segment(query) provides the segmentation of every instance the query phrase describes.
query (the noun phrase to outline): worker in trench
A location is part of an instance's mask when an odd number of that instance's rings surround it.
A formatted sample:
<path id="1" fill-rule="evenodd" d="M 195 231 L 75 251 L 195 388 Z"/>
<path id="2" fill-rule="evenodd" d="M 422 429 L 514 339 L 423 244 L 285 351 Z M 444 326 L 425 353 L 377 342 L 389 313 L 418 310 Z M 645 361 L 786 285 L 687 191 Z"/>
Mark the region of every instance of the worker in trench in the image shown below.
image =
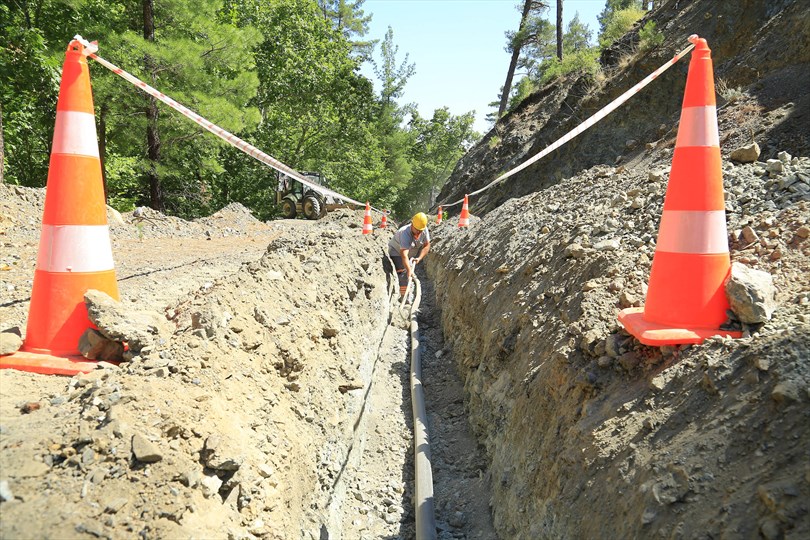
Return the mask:
<path id="1" fill-rule="evenodd" d="M 389 242 L 389 255 L 394 265 L 398 277 L 400 293 L 400 300 L 402 300 L 415 267 L 428 253 L 430 249 L 430 236 L 427 225 L 428 221 L 426 214 L 420 212 L 415 214 L 409 223 L 398 229 Z"/>

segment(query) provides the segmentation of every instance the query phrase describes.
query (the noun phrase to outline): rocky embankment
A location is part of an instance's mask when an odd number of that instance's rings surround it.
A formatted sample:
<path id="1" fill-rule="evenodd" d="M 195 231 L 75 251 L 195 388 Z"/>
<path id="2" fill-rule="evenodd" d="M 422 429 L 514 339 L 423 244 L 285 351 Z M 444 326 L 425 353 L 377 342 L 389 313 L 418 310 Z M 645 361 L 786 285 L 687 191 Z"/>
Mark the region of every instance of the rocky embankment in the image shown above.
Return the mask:
<path id="1" fill-rule="evenodd" d="M 745 327 L 744 339 L 712 339 L 699 346 L 647 348 L 621 330 L 616 318 L 620 308 L 640 305 L 644 300 L 668 175 L 659 152 L 630 167 L 595 167 L 542 191 L 511 200 L 460 230 L 454 218 L 437 227 L 428 269 L 436 283 L 437 305 L 441 308 L 445 338 L 463 380 L 472 426 L 487 449 L 493 493 L 492 506 L 497 533 L 504 538 L 758 537 L 798 538 L 810 536 L 808 449 L 810 437 L 810 160 L 780 153 L 781 160 L 743 164 L 723 161 L 732 261 L 771 274 L 775 285 L 777 308 L 770 321 Z"/>

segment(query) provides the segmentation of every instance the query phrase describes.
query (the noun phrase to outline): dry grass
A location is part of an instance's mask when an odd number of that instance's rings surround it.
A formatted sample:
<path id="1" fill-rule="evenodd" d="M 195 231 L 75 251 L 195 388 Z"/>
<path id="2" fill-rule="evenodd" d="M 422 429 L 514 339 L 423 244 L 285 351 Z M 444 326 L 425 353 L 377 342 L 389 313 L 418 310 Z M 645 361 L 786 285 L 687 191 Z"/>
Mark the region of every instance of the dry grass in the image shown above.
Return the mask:
<path id="1" fill-rule="evenodd" d="M 748 94 L 739 87 L 734 88 L 730 87 L 724 79 L 720 78 L 716 80 L 715 85 L 716 94 L 721 97 L 729 104 L 742 100 L 747 97 Z"/>

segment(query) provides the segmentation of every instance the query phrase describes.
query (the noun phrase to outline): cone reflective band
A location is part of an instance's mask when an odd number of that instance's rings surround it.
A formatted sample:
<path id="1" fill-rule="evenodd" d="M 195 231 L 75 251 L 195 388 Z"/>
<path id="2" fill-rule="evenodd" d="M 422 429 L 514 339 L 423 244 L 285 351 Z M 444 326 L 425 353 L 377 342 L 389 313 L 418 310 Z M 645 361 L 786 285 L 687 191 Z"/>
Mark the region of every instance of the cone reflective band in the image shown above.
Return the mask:
<path id="1" fill-rule="evenodd" d="M 362 233 L 364 235 L 373 233 L 373 228 L 371 214 L 370 204 L 368 202 L 366 203 Z"/>
<path id="2" fill-rule="evenodd" d="M 26 333 L 22 351 L 0 359 L 0 367 L 53 374 L 73 374 L 94 369 L 95 364 L 79 357 L 78 344 L 80 336 L 91 326 L 84 301 L 84 295 L 88 289 L 98 289 L 117 299 L 118 291 L 109 236 L 88 66 L 82 44 L 74 40 L 68 47 L 63 68 L 49 168 L 38 258 L 33 283 Z"/>
<path id="3" fill-rule="evenodd" d="M 708 337 L 719 335 L 738 337 L 741 333 L 719 330 L 727 317 L 728 303 L 723 285 L 730 271 L 722 175 L 711 52 L 705 40 L 693 35 L 690 39 L 695 45 L 689 68 L 681 116 L 655 253 L 651 270 L 645 307 L 621 310 L 619 320 L 626 329 L 644 344 L 657 346 L 701 342 Z"/>
<path id="4" fill-rule="evenodd" d="M 469 226 L 469 218 L 468 199 L 468 195 L 465 195 L 463 201 L 461 213 L 459 218 L 458 227 L 460 228 Z"/>
<path id="5" fill-rule="evenodd" d="M 443 211 L 441 206 L 438 207 L 438 212 L 437 216 L 436 225 L 441 224 L 443 215 Z"/>

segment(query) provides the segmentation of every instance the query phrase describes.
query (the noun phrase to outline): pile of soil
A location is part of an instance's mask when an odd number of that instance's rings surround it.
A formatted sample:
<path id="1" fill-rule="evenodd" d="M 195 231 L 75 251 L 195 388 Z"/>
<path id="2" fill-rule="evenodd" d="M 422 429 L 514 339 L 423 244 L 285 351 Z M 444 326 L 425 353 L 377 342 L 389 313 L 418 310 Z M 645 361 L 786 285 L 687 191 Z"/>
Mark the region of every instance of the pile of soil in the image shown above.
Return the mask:
<path id="1" fill-rule="evenodd" d="M 12 500 L 3 501 L 3 537 L 78 536 L 83 533 L 101 537 L 285 537 L 307 534 L 318 539 L 333 485 L 344 464 L 387 318 L 388 289 L 380 260 L 383 236 L 355 237 L 357 231 L 325 223 L 316 228 L 272 240 L 261 257 L 230 272 L 225 268 L 164 310 L 174 329 L 171 338 L 146 348 L 128 362 L 72 378 L 35 376 L 5 369 L 0 375 L 3 389 L 0 464 Z M 156 220 L 156 234 L 178 234 L 172 220 Z M 202 225 L 183 223 L 180 233 L 206 234 Z M 241 224 L 229 221 L 222 226 L 234 229 Z M 222 221 L 223 212 L 209 219 Z"/>

